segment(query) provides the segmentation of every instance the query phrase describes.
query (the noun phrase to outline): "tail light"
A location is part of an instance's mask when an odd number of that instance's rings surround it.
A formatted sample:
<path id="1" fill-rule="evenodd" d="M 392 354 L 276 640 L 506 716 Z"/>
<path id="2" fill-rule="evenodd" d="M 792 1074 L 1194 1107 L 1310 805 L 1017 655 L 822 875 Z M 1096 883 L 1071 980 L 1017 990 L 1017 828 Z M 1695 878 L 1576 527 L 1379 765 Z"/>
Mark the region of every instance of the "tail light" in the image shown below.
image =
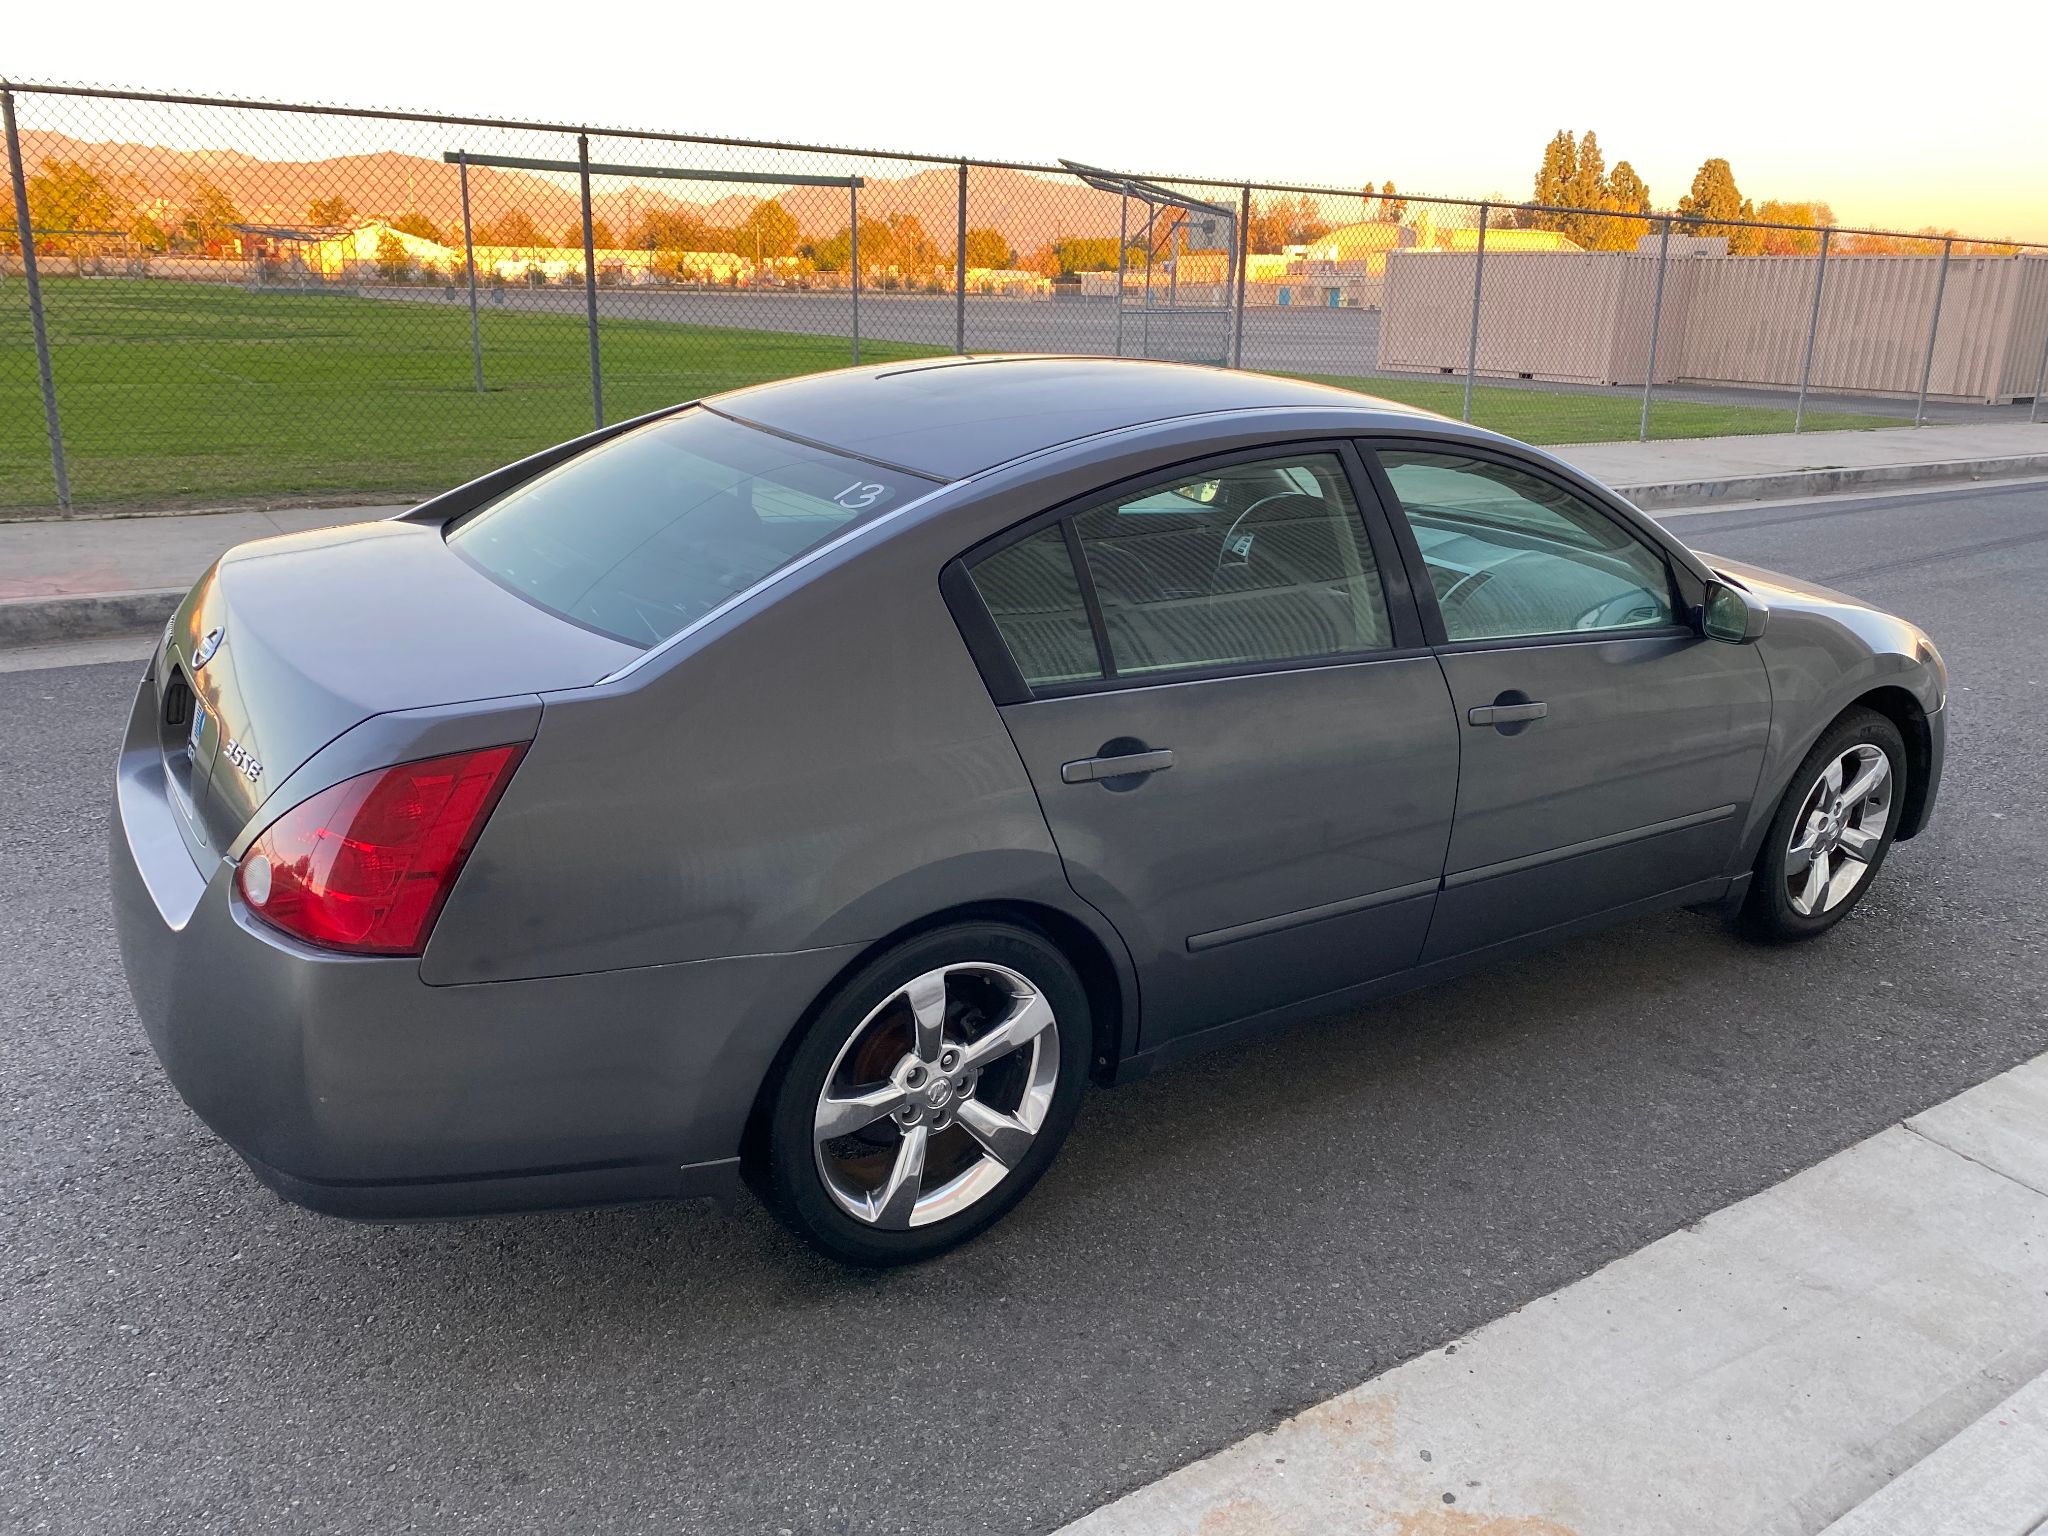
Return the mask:
<path id="1" fill-rule="evenodd" d="M 312 945 L 362 955 L 419 955 L 466 858 L 523 754 L 524 746 L 508 745 L 412 762 L 359 775 L 320 792 L 279 817 L 250 846 L 237 871 L 238 888 L 249 909 L 262 921 Z"/>

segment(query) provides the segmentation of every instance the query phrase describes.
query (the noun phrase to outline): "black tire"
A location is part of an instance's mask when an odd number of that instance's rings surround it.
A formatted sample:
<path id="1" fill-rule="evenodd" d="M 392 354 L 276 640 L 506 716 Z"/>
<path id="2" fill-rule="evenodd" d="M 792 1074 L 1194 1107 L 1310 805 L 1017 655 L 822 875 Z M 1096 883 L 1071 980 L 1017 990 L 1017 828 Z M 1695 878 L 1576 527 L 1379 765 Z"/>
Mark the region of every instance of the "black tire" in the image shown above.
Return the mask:
<path id="1" fill-rule="evenodd" d="M 1794 774 L 1763 841 L 1741 917 L 1741 927 L 1748 936 L 1766 942 L 1789 942 L 1815 938 L 1831 929 L 1852 911 L 1875 882 L 1894 839 L 1903 810 L 1908 769 L 1903 739 L 1893 722 L 1874 711 L 1856 707 L 1844 713 L 1819 740 Z M 1859 882 L 1833 905 L 1807 915 L 1794 906 L 1788 871 L 1795 829 L 1810 814 L 1817 781 L 1828 766 L 1857 746 L 1880 749 L 1889 763 L 1891 782 L 1885 825 Z"/>
<path id="2" fill-rule="evenodd" d="M 917 1262 L 956 1248 L 993 1224 L 1020 1201 L 1049 1165 L 1070 1128 L 1083 1094 L 1093 1037 L 1085 987 L 1060 950 L 1034 929 L 977 921 L 925 932 L 878 956 L 841 985 L 812 1019 L 775 1083 L 748 1173 L 768 1205 L 793 1232 L 824 1255 L 853 1266 L 884 1267 Z M 834 1154 L 818 1148 L 813 1129 L 829 1074 L 849 1081 L 842 1054 L 853 1050 L 856 1063 L 874 1040 L 883 1060 L 896 1059 L 894 1038 L 876 1041 L 877 1034 L 911 1025 L 909 1005 L 890 1001 L 914 979 L 946 966 L 968 968 L 947 980 L 947 1016 L 964 1040 L 1002 1009 L 1000 1004 L 976 1008 L 977 963 L 1002 967 L 1026 979 L 1052 1009 L 1058 1060 L 1039 1090 L 1051 1092 L 1035 1135 L 1021 1154 L 988 1190 L 961 1210 L 917 1226 L 890 1230 L 850 1215 L 828 1186 L 823 1164 Z M 928 1120 L 924 1145 L 950 1155 L 985 1156 L 976 1142 L 942 1110 L 912 1106 Z M 893 1161 L 910 1132 L 886 1117 L 858 1135 L 875 1144 L 874 1161 Z M 1002 1092 L 1003 1060 L 993 1060 L 954 1107 L 983 1087 L 980 1097 L 994 1107 Z M 857 1139 L 849 1136 L 829 1144 L 834 1151 Z M 1022 1063 L 1028 1054 L 1019 1050 L 1004 1059 Z M 887 1003 L 890 1008 L 871 1024 L 870 1017 Z"/>

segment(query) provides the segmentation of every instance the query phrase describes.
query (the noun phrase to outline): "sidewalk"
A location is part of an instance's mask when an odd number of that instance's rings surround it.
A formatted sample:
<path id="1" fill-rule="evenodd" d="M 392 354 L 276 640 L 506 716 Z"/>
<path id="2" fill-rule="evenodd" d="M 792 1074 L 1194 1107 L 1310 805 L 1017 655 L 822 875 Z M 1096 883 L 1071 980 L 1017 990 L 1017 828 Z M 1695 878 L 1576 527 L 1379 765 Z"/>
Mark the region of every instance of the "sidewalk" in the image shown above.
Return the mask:
<path id="1" fill-rule="evenodd" d="M 1641 508 L 1652 511 L 1736 501 L 1788 498 L 1862 488 L 1879 489 L 2048 473 L 2048 423 L 2016 423 L 1669 440 L 1568 446 L 1555 451 L 1582 471 L 1624 492 Z"/>
<path id="2" fill-rule="evenodd" d="M 1879 488 L 2048 474 L 2048 424 L 2015 423 L 1567 446 L 1558 455 L 1652 511 L 1819 494 L 1865 486 Z M 0 523 L 0 647 L 155 628 L 218 553 L 242 541 L 389 514 L 402 508 L 369 502 L 361 506 Z"/>
<path id="3" fill-rule="evenodd" d="M 2028 1536 L 2048 1528 L 2048 1056 L 2037 1058 L 1447 1345 L 1112 1503 L 1066 1528 L 1061 1536 L 1812 1536 Z"/>

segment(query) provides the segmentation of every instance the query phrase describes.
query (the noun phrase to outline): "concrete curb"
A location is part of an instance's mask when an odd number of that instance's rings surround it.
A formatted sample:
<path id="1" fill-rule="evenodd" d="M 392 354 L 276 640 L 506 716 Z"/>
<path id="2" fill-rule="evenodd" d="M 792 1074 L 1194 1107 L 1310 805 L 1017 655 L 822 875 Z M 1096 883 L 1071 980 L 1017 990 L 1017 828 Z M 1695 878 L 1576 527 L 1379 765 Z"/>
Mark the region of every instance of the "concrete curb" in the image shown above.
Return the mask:
<path id="1" fill-rule="evenodd" d="M 1704 507 L 1727 502 L 1788 499 L 1859 489 L 1878 489 L 1996 479 L 2011 479 L 2048 473 L 2048 453 L 1996 458 L 1813 469 L 1639 485 L 1618 485 L 1613 488 L 1643 511 Z"/>
<path id="2" fill-rule="evenodd" d="M 1978 1536 L 1987 1532 L 2031 1533 L 2048 1526 L 2048 1376 L 2041 1376 L 2024 1386 L 1961 1433 L 1825 1529 L 1820 1536 Z"/>
<path id="3" fill-rule="evenodd" d="M 98 638 L 160 628 L 182 601 L 189 587 L 98 594 L 0 599 L 0 647 L 26 646 L 64 640 Z"/>

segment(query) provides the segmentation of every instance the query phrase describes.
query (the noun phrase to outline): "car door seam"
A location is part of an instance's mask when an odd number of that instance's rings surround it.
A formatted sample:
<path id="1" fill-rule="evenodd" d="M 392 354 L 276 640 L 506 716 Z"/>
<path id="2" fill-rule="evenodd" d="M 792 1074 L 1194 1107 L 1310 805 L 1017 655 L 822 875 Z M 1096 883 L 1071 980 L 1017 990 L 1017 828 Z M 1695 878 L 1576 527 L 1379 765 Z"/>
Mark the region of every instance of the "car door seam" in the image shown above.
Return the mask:
<path id="1" fill-rule="evenodd" d="M 1442 885 L 1441 876 L 1249 921 L 1189 936 L 1184 940 L 1187 951 L 1197 953 L 1246 939 L 1262 936 L 1336 917 L 1350 915 L 1426 895 L 1435 895 Z"/>

